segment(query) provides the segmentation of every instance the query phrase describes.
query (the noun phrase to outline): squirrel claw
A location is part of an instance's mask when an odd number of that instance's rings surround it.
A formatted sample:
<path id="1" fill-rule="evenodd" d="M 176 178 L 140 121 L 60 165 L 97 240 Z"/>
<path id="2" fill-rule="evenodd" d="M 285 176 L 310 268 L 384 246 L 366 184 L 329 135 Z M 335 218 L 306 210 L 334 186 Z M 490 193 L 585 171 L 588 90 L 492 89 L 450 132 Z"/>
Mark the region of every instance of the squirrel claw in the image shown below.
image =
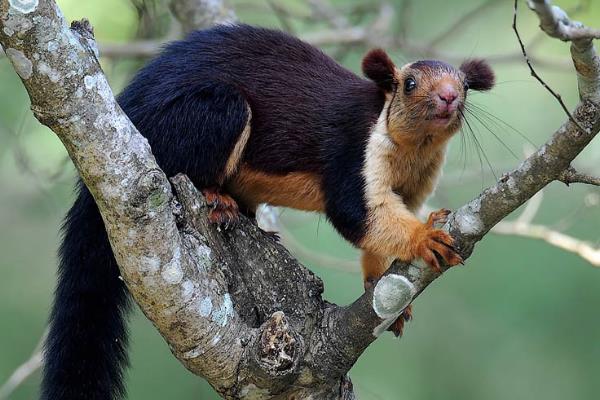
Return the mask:
<path id="1" fill-rule="evenodd" d="M 454 239 L 445 231 L 434 227 L 436 223 L 446 222 L 450 211 L 445 209 L 431 213 L 426 223 L 418 235 L 416 241 L 415 258 L 421 258 L 436 272 L 442 274 L 442 269 L 440 265 L 440 259 L 449 266 L 453 266 L 464 262 L 454 245 Z"/>
<path id="2" fill-rule="evenodd" d="M 448 217 L 451 213 L 451 210 L 447 209 L 440 209 L 440 210 L 432 212 L 429 215 L 426 225 L 433 227 L 438 224 L 444 224 L 448 221 Z"/>
<path id="3" fill-rule="evenodd" d="M 209 221 L 213 224 L 215 224 L 225 229 L 233 228 L 239 220 L 239 209 L 237 204 L 233 198 L 227 194 L 221 193 L 215 188 L 202 189 L 202 192 L 210 209 L 208 216 Z"/>
<path id="4" fill-rule="evenodd" d="M 397 337 L 401 337 L 403 334 L 403 329 L 406 323 L 412 319 L 412 305 L 408 305 L 399 317 L 392 324 L 387 330 L 390 331 Z"/>
<path id="5" fill-rule="evenodd" d="M 279 232 L 275 231 L 265 231 L 263 232 L 272 238 L 277 242 L 279 243 L 281 240 L 281 238 Z"/>

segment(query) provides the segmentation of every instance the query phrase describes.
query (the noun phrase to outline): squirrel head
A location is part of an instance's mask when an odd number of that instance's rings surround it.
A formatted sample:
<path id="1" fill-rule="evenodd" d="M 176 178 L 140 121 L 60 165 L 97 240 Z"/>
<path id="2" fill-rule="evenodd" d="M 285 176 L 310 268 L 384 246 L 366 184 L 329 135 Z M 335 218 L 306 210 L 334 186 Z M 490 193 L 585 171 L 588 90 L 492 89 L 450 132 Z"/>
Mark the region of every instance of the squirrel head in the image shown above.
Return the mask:
<path id="1" fill-rule="evenodd" d="M 463 112 L 468 92 L 472 90 L 481 91 L 488 91 L 494 86 L 495 76 L 488 63 L 480 59 L 467 60 L 457 69 L 450 65 L 441 61 L 427 60 L 407 64 L 400 68 L 396 67 L 387 54 L 382 49 L 373 49 L 365 56 L 362 63 L 363 72 L 370 79 L 386 94 L 387 120 L 387 131 L 395 142 L 405 142 L 409 140 L 418 144 L 422 143 L 445 142 L 460 129 L 464 116 Z"/>

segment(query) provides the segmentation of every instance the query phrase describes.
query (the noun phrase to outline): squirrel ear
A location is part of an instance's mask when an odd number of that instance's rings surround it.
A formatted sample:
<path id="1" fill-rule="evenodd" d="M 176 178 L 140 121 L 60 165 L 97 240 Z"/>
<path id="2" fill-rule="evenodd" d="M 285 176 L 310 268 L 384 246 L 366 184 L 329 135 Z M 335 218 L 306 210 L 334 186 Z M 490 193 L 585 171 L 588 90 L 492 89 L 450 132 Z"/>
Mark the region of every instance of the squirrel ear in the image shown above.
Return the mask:
<path id="1" fill-rule="evenodd" d="M 375 82 L 378 86 L 386 91 L 392 91 L 395 80 L 394 76 L 395 66 L 394 64 L 384 50 L 380 49 L 373 49 L 367 53 L 362 62 L 362 69 L 364 74 L 370 79 Z"/>
<path id="2" fill-rule="evenodd" d="M 466 83 L 469 89 L 480 91 L 486 91 L 491 89 L 495 83 L 495 75 L 489 64 L 484 59 L 471 59 L 463 62 L 459 69 L 466 75 Z"/>

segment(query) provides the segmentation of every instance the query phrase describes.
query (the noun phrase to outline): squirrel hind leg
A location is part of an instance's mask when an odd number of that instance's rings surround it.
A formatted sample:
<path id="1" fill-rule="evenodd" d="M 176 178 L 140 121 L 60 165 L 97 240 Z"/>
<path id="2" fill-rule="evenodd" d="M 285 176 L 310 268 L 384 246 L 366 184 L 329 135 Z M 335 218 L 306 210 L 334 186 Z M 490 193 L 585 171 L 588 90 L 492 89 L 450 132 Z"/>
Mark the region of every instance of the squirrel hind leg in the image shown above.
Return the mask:
<path id="1" fill-rule="evenodd" d="M 408 305 L 401 314 L 387 330 L 393 332 L 396 337 L 400 337 L 403 335 L 403 331 L 405 323 L 411 320 L 413 315 L 412 309 L 412 305 Z"/>
<path id="2" fill-rule="evenodd" d="M 366 290 L 374 286 L 378 280 L 385 272 L 389 268 L 388 257 L 383 257 L 371 252 L 365 250 L 362 252 L 361 259 L 361 264 L 363 275 L 363 282 L 365 290 Z"/>
<path id="3" fill-rule="evenodd" d="M 391 258 L 381 256 L 367 251 L 363 251 L 361 259 L 361 263 L 363 274 L 363 280 L 365 291 L 374 286 L 375 286 L 380 277 L 383 275 L 388 268 L 391 262 Z M 412 305 L 408 305 L 401 315 L 397 319 L 387 330 L 393 332 L 396 337 L 401 337 L 403 333 L 403 329 L 406 322 L 412 319 Z"/>
<path id="4" fill-rule="evenodd" d="M 239 220 L 239 208 L 237 203 L 229 194 L 221 192 L 220 188 L 216 187 L 202 189 L 202 192 L 210 209 L 208 217 L 211 223 L 227 228 L 235 226 Z"/>

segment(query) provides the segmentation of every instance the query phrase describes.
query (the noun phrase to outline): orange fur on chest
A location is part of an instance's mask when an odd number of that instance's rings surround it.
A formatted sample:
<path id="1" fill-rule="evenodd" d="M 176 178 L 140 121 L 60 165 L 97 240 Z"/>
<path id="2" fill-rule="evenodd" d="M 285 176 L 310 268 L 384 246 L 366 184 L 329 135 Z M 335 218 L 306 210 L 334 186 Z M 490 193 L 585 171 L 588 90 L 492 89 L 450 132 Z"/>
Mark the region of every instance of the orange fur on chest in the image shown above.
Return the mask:
<path id="1" fill-rule="evenodd" d="M 281 175 L 262 172 L 254 169 L 246 165 L 242 165 L 237 173 L 227 185 L 230 192 L 246 206 L 250 209 L 254 209 L 258 204 L 263 203 L 309 211 L 324 211 L 324 197 L 319 177 L 315 174 L 300 172 L 294 172 Z"/>

